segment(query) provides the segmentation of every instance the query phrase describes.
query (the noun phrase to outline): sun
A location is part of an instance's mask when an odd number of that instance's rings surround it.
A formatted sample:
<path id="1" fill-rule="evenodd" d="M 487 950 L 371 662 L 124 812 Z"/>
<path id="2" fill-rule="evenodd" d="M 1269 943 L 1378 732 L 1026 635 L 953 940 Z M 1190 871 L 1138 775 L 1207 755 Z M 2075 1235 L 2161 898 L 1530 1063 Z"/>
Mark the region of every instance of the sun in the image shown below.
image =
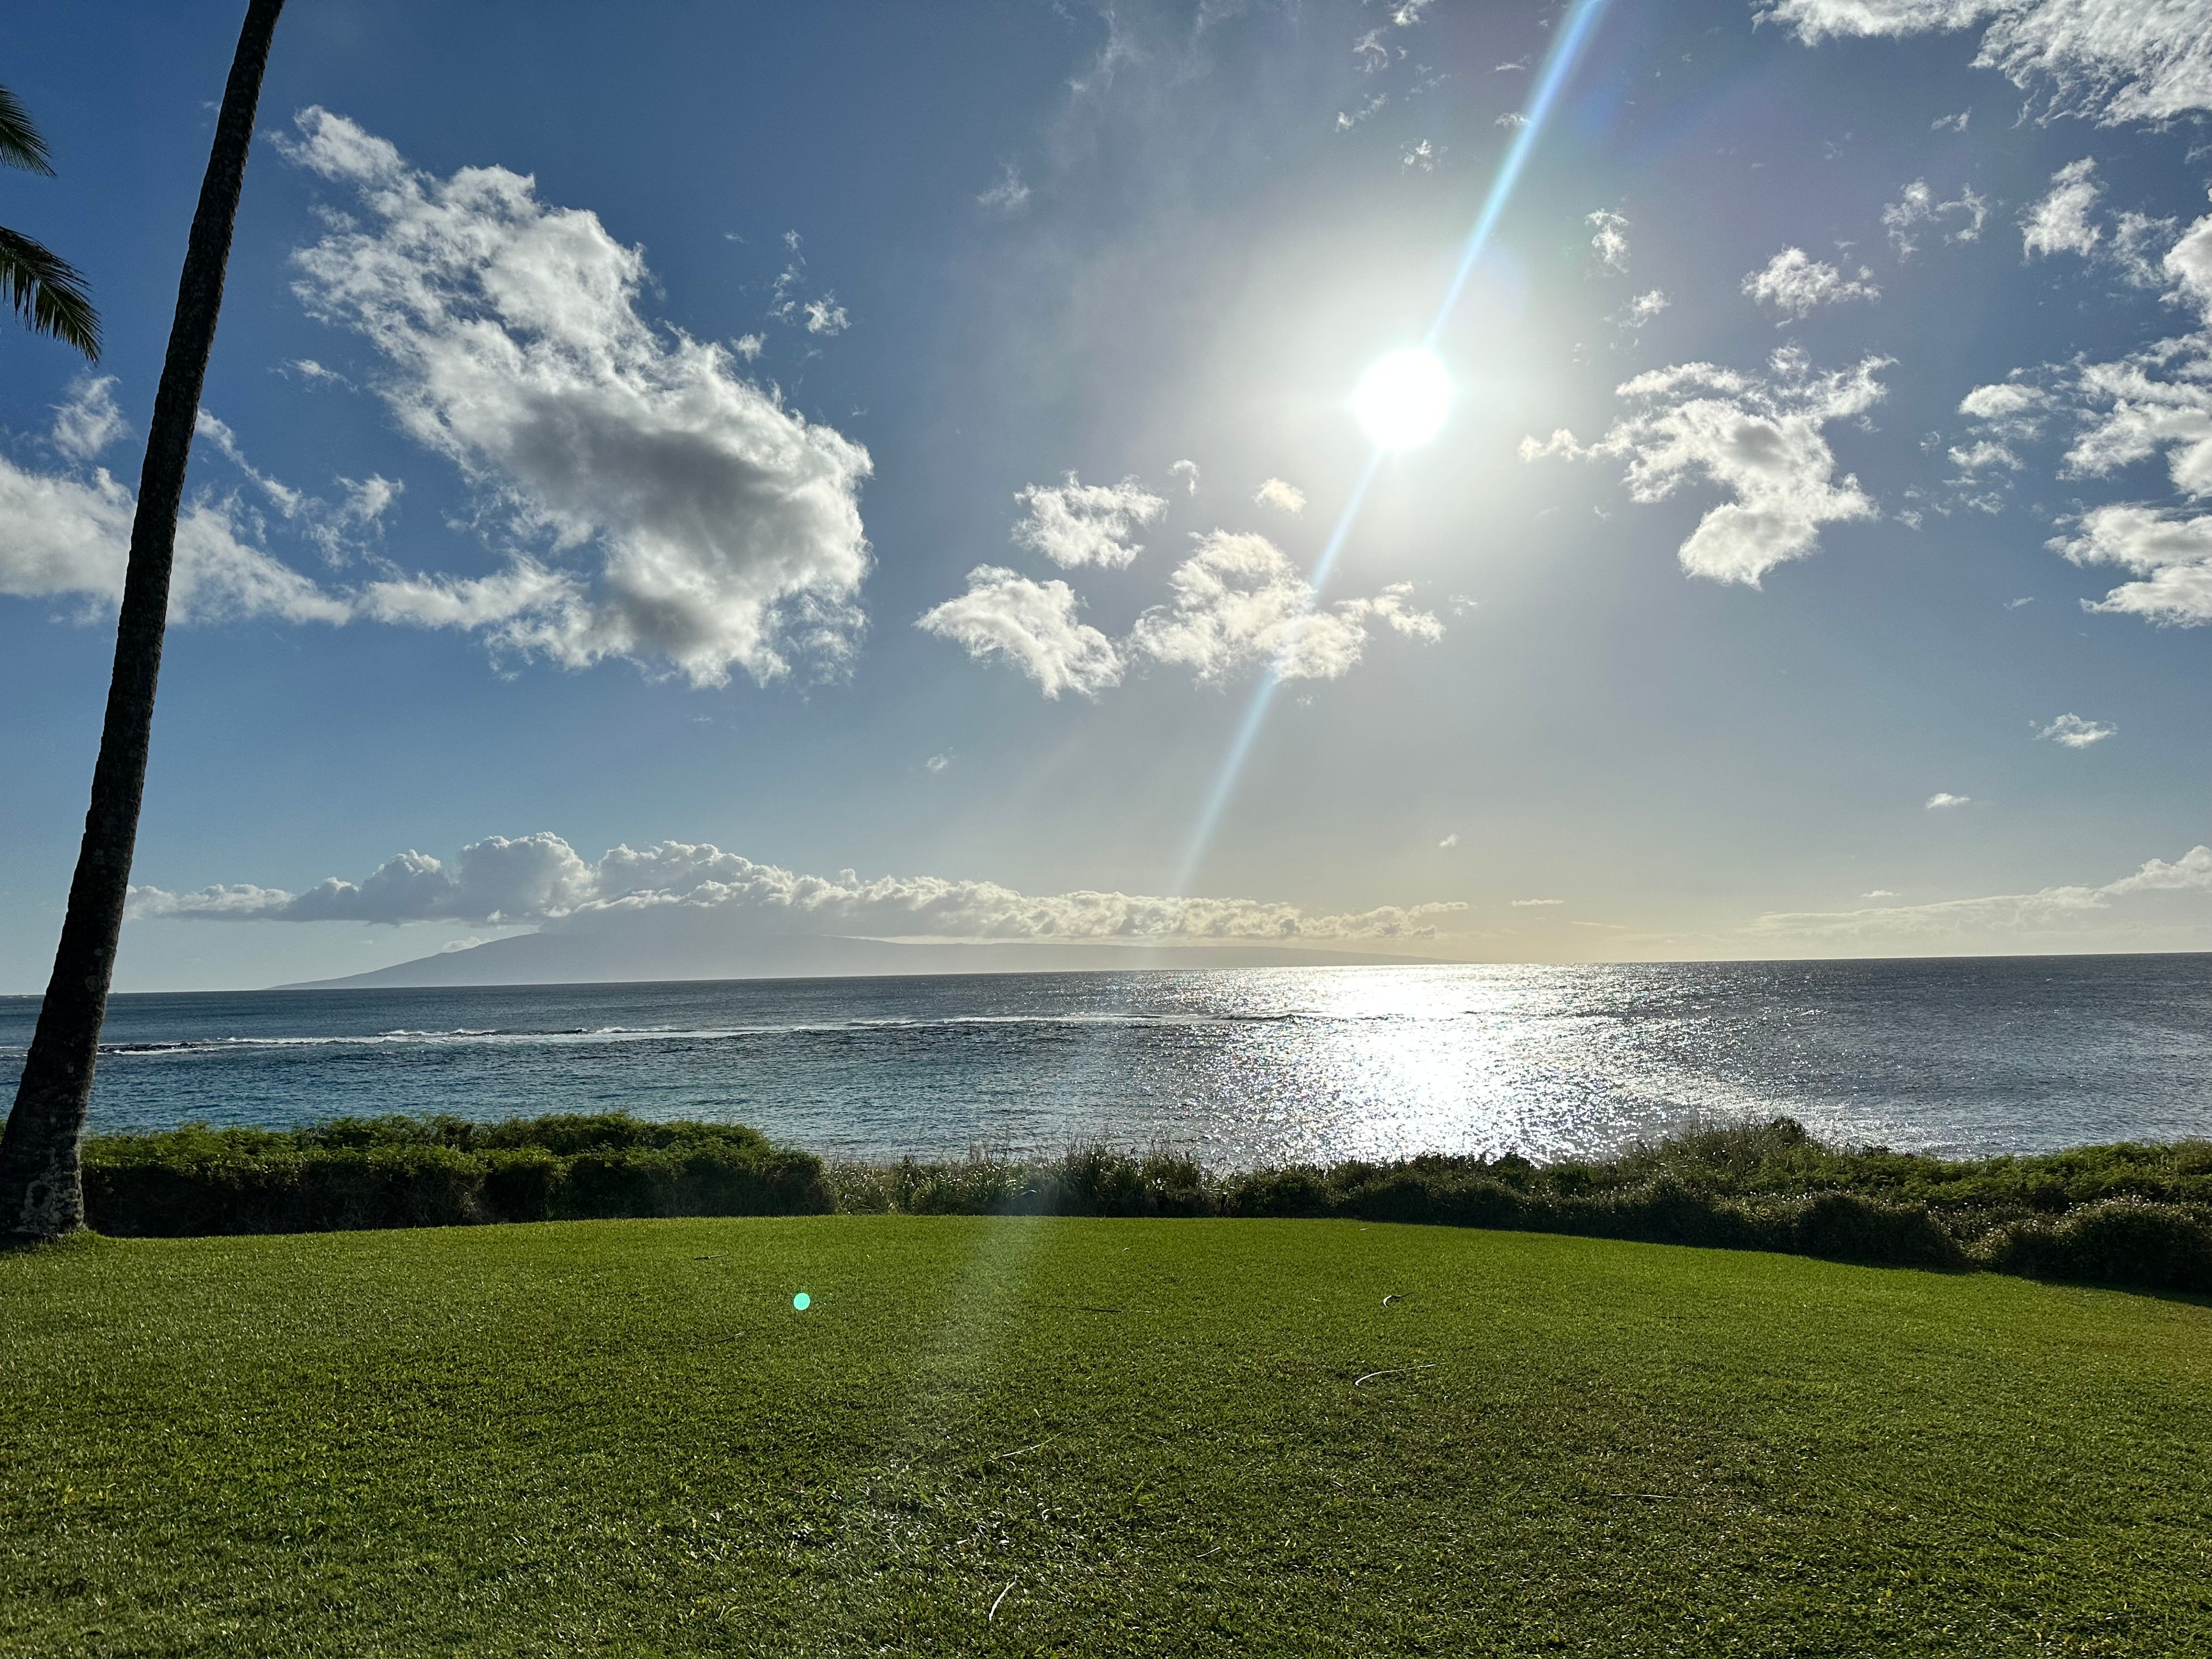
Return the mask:
<path id="1" fill-rule="evenodd" d="M 1352 395 L 1352 409 L 1377 447 L 1392 450 L 1416 447 L 1431 441 L 1440 428 L 1453 401 L 1453 387 L 1443 365 L 1431 351 L 1417 348 L 1393 352 L 1374 363 L 1361 378 Z"/>

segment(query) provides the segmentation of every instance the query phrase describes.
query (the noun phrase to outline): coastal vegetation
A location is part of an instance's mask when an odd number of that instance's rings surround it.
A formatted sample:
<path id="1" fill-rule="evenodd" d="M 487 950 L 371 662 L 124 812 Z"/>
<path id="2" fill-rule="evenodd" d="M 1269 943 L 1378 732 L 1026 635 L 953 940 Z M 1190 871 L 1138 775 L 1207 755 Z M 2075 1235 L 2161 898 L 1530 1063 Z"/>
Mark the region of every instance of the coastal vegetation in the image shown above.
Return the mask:
<path id="1" fill-rule="evenodd" d="M 2212 1504 L 2212 1310 L 2187 1298 L 1563 1237 L 1324 1221 L 872 1216 L 576 1223 L 173 1240 L 88 1238 L 0 1257 L 0 1359 L 14 1429 L 0 1437 L 0 1652 L 58 1656 L 532 1653 L 1085 1654 L 2168 1655 L 2212 1650 L 2204 1564 Z"/>
<path id="2" fill-rule="evenodd" d="M 86 1145 L 84 1179 L 90 1224 L 114 1235 L 180 1236 L 653 1216 L 865 1213 L 1342 1219 L 1443 1224 L 1790 1253 L 1873 1264 L 1997 1272 L 2160 1290 L 2212 1291 L 2212 1142 L 2110 1146 L 1970 1161 L 1824 1144 L 1789 1118 L 1698 1129 L 1607 1158 L 1537 1164 L 1520 1157 L 1433 1157 L 1217 1172 L 1173 1150 L 1081 1146 L 1054 1158 L 840 1164 L 775 1145 L 744 1126 L 644 1121 L 616 1113 L 474 1124 L 454 1117 L 347 1119 L 292 1131 L 192 1127 L 155 1134 L 94 1136 Z"/>

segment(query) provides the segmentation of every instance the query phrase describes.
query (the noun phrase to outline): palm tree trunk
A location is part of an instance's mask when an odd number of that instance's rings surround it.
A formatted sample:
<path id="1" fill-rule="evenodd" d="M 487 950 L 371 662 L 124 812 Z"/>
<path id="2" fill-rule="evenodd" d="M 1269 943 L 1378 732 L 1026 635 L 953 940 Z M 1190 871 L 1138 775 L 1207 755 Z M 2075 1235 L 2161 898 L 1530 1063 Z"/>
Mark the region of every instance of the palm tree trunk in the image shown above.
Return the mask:
<path id="1" fill-rule="evenodd" d="M 250 0 L 216 125 L 211 155 L 189 238 L 175 317 L 155 400 L 137 505 L 111 686 L 82 845 L 52 975 L 0 1147 L 0 1235 L 51 1239 L 75 1230 L 83 1222 L 80 1147 L 127 892 L 145 776 L 179 508 L 203 382 L 216 327 L 236 213 L 270 40 L 284 0 Z"/>

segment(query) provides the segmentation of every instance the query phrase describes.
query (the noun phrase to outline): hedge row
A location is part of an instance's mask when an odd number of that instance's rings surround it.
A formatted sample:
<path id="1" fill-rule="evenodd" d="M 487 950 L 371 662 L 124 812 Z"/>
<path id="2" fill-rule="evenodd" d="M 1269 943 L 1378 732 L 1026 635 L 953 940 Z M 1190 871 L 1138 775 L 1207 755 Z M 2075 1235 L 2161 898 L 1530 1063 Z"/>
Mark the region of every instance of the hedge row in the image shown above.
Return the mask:
<path id="1" fill-rule="evenodd" d="M 1168 1153 L 1132 1158 L 1088 1148 L 1051 1162 L 835 1166 L 829 1174 L 842 1210 L 905 1212 L 1325 1218 L 1477 1227 L 1796 1254 L 1854 1262 L 1955 1271 L 1984 1269 L 2027 1276 L 2186 1291 L 2212 1291 L 2212 1209 L 2127 1196 L 2101 1197 L 2055 1213 L 2008 1214 L 2007 1206 L 1937 1207 L 1887 1200 L 1850 1189 L 1793 1193 L 1734 1190 L 1638 1153 L 1644 1178 L 1613 1184 L 1560 1182 L 1524 1161 L 1431 1157 L 1394 1163 L 1297 1167 L 1212 1177 L 1193 1162 Z"/>
<path id="2" fill-rule="evenodd" d="M 603 1218 L 811 1213 L 835 1207 L 819 1158 L 770 1145 L 756 1131 L 738 1126 L 647 1124 L 619 1114 L 599 1117 L 556 1116 L 477 1127 L 451 1119 L 349 1120 L 292 1133 L 194 1127 L 159 1135 L 96 1137 L 87 1143 L 84 1167 L 88 1221 L 97 1231 L 122 1237 L 263 1233 Z"/>
<path id="3" fill-rule="evenodd" d="M 1215 1174 L 1171 1152 L 1134 1156 L 1094 1146 L 1055 1159 L 829 1165 L 740 1126 L 647 1122 L 615 1113 L 472 1125 L 454 1118 L 355 1118 L 293 1132 L 190 1127 L 158 1135 L 94 1137 L 85 1152 L 88 1220 L 99 1231 L 129 1236 L 252 1233 L 592 1218 L 865 1212 L 1334 1218 L 1493 1228 L 1805 1255 L 1857 1262 L 2013 1273 L 2172 1291 L 2212 1292 L 2211 1149 L 2200 1143 L 2088 1148 L 2051 1157 L 1960 1163 L 1824 1146 L 1790 1119 L 1679 1136 L 1605 1161 L 1535 1165 L 1524 1159 L 1441 1157 Z"/>

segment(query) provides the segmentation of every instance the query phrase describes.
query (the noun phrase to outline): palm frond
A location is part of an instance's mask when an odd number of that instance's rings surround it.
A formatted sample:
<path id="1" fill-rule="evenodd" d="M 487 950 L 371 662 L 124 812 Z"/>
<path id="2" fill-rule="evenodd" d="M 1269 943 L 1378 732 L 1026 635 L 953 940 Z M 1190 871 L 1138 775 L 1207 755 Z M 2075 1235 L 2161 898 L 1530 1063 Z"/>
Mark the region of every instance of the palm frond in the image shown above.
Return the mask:
<path id="1" fill-rule="evenodd" d="M 34 240 L 0 227 L 0 295 L 33 331 L 51 336 L 76 348 L 93 363 L 98 361 L 100 347 L 99 318 L 83 288 L 82 278 L 74 268 Z"/>
<path id="2" fill-rule="evenodd" d="M 0 164 L 50 175 L 53 172 L 46 143 L 21 101 L 5 87 L 0 87 Z"/>

